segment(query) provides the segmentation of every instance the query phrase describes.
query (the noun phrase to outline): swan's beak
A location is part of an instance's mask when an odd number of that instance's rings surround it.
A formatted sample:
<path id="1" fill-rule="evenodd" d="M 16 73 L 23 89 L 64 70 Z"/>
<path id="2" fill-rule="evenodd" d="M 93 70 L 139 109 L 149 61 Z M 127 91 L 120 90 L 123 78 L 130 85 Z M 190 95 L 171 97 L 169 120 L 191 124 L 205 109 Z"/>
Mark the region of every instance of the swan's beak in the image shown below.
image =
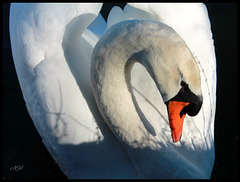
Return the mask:
<path id="1" fill-rule="evenodd" d="M 169 101 L 168 106 L 168 112 L 170 128 L 171 128 L 173 142 L 178 142 L 180 140 L 182 133 L 183 124 L 186 113 L 185 115 L 182 111 L 183 108 L 189 104 L 190 104 L 189 102 L 173 101 Z"/>

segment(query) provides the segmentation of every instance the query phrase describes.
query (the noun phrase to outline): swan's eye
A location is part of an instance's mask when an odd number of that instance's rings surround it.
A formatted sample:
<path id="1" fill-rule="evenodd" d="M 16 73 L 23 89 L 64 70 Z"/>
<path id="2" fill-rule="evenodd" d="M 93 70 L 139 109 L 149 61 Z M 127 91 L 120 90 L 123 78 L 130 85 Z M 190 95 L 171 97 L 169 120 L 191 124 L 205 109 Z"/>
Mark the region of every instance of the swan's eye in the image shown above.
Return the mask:
<path id="1" fill-rule="evenodd" d="M 187 86 L 187 83 L 183 81 L 181 81 L 180 85 L 183 86 Z"/>
<path id="2" fill-rule="evenodd" d="M 182 87 L 181 90 L 183 91 L 188 88 L 188 84 L 186 82 L 182 81 L 180 82 L 182 83 L 180 83 Z"/>

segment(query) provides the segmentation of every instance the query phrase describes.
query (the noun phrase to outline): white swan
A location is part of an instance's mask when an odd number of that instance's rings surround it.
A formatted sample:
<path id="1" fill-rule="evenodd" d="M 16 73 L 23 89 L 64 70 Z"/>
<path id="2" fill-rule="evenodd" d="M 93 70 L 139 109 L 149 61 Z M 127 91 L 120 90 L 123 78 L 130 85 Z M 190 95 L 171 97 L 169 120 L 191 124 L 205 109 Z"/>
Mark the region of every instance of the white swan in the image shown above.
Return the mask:
<path id="1" fill-rule="evenodd" d="M 10 12 L 10 34 L 13 57 L 18 77 L 28 111 L 46 147 L 66 175 L 71 178 L 210 178 L 214 160 L 214 118 L 216 98 L 216 65 L 214 49 L 207 11 L 203 4 L 163 4 L 128 4 L 122 12 L 116 7 L 110 12 L 107 32 L 102 36 L 106 25 L 99 12 L 102 4 L 12 4 Z M 185 116 L 181 141 L 173 144 L 171 137 L 178 142 L 181 132 L 171 131 L 169 127 L 167 109 L 164 103 L 175 97 L 181 89 L 190 90 L 194 100 L 183 100 L 192 103 L 203 97 L 202 107 L 198 114 L 199 107 L 195 113 L 191 113 L 191 109 L 184 109 L 186 113 L 198 115 L 194 117 Z M 93 96 L 90 75 L 90 64 L 91 54 L 92 58 L 91 72 L 95 98 L 98 103 L 98 109 Z M 156 21 L 132 21 L 116 23 L 128 19 L 151 19 Z M 146 67 L 148 72 L 139 64 L 133 65 L 133 61 L 138 61 Z M 108 130 L 104 120 L 112 131 Z M 118 140 L 113 136 L 112 132 L 117 136 Z M 155 83 L 149 75 L 153 76 Z M 104 119 L 100 116 L 99 109 Z"/>

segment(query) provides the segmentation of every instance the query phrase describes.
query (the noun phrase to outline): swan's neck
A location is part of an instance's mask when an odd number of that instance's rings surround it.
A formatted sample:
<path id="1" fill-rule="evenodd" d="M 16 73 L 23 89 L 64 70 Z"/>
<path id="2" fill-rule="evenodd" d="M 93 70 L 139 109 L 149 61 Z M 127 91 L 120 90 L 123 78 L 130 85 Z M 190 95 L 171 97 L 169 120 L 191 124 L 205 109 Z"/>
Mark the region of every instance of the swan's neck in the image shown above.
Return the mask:
<path id="1" fill-rule="evenodd" d="M 131 70 L 135 62 L 141 63 L 148 71 L 154 80 L 162 96 L 164 101 L 176 95 L 180 88 L 173 88 L 176 84 L 174 83 L 180 82 L 179 77 L 175 75 L 180 72 L 176 67 L 178 64 L 173 57 L 177 56 L 181 59 L 179 52 L 184 52 L 184 57 L 189 56 L 185 48 L 186 44 L 182 40 L 173 30 L 165 25 L 148 21 L 131 21 L 133 22 L 119 24 L 109 29 L 98 42 L 93 51 L 91 66 L 91 76 L 94 94 L 98 107 L 105 121 L 111 130 L 120 141 L 123 142 L 126 148 L 134 162 L 140 174 L 148 176 L 151 173 L 155 173 L 155 176 L 164 176 L 164 170 L 160 171 L 156 166 L 167 165 L 166 169 L 171 169 L 176 172 L 176 176 L 181 175 L 185 169 L 174 166 L 176 156 L 170 156 L 166 154 L 153 135 L 147 129 L 144 124 L 144 119 L 136 106 L 130 83 L 130 76 Z M 187 171 L 189 176 L 194 175 L 197 171 L 191 166 L 187 166 L 192 168 Z M 184 158 L 178 157 L 178 163 L 183 165 L 187 163 Z M 171 59 L 172 63 L 168 66 L 165 58 Z M 172 46 L 177 44 L 182 46 Z M 169 84 L 166 84 L 166 79 Z M 170 65 L 171 70 L 168 69 Z"/>
<path id="2" fill-rule="evenodd" d="M 93 52 L 91 66 L 91 75 L 96 102 L 101 113 L 112 132 L 122 141 L 128 145 L 134 147 L 155 146 L 151 132 L 147 131 L 143 121 L 144 117 L 140 113 L 138 107 L 135 106 L 130 81 L 130 76 L 131 70 L 135 62 L 141 63 L 148 71 L 154 80 L 159 89 L 164 101 L 165 101 L 176 95 L 180 88 L 174 88 L 176 85 L 176 81 L 180 83 L 179 76 L 173 75 L 178 73 L 177 67 L 177 63 L 172 63 L 170 71 L 166 66 L 160 66 L 162 65 L 167 65 L 165 57 L 169 57 L 172 59 L 168 54 L 172 53 L 177 54 L 181 46 L 175 46 L 178 45 L 185 45 L 181 38 L 177 35 L 173 29 L 163 24 L 150 21 L 130 21 L 127 23 L 121 23 L 110 28 L 101 38 L 95 47 Z M 167 85 L 172 85 L 169 89 Z M 173 78 L 170 80 L 167 78 L 169 77 Z M 165 85 L 165 90 L 163 89 L 163 85 Z M 163 71 L 163 75 L 159 74 Z M 175 61 L 175 59 L 170 61 Z"/>

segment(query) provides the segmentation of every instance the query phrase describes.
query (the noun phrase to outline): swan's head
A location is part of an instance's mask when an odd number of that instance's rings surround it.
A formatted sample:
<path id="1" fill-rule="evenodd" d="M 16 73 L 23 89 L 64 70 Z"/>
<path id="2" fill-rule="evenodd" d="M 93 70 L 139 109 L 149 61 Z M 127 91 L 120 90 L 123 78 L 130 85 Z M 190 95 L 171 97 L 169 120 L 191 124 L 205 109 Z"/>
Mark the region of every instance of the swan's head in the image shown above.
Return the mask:
<path id="1" fill-rule="evenodd" d="M 193 93 L 190 89 L 188 84 L 186 82 L 182 81 L 181 82 L 181 87 L 178 92 L 176 96 L 165 102 L 165 105 L 166 103 L 168 109 L 169 123 L 171 129 L 173 142 L 177 142 L 180 140 L 182 132 L 183 124 L 184 119 L 187 113 L 189 116 L 193 116 L 197 115 L 201 108 L 202 104 L 202 95 L 198 95 Z"/>
<path id="2" fill-rule="evenodd" d="M 152 62 L 150 68 L 154 79 L 165 103 L 168 110 L 169 122 L 172 133 L 172 138 L 174 142 L 179 141 L 181 137 L 184 119 L 186 114 L 190 116 L 196 116 L 199 112 L 201 108 L 203 99 L 201 89 L 201 81 L 200 72 L 196 61 L 194 57 L 186 44 L 177 33 L 171 30 L 169 36 L 173 37 L 169 39 L 163 39 L 158 43 L 162 45 L 155 51 L 150 51 L 155 53 L 149 56 L 154 56 L 154 58 L 151 58 Z"/>

